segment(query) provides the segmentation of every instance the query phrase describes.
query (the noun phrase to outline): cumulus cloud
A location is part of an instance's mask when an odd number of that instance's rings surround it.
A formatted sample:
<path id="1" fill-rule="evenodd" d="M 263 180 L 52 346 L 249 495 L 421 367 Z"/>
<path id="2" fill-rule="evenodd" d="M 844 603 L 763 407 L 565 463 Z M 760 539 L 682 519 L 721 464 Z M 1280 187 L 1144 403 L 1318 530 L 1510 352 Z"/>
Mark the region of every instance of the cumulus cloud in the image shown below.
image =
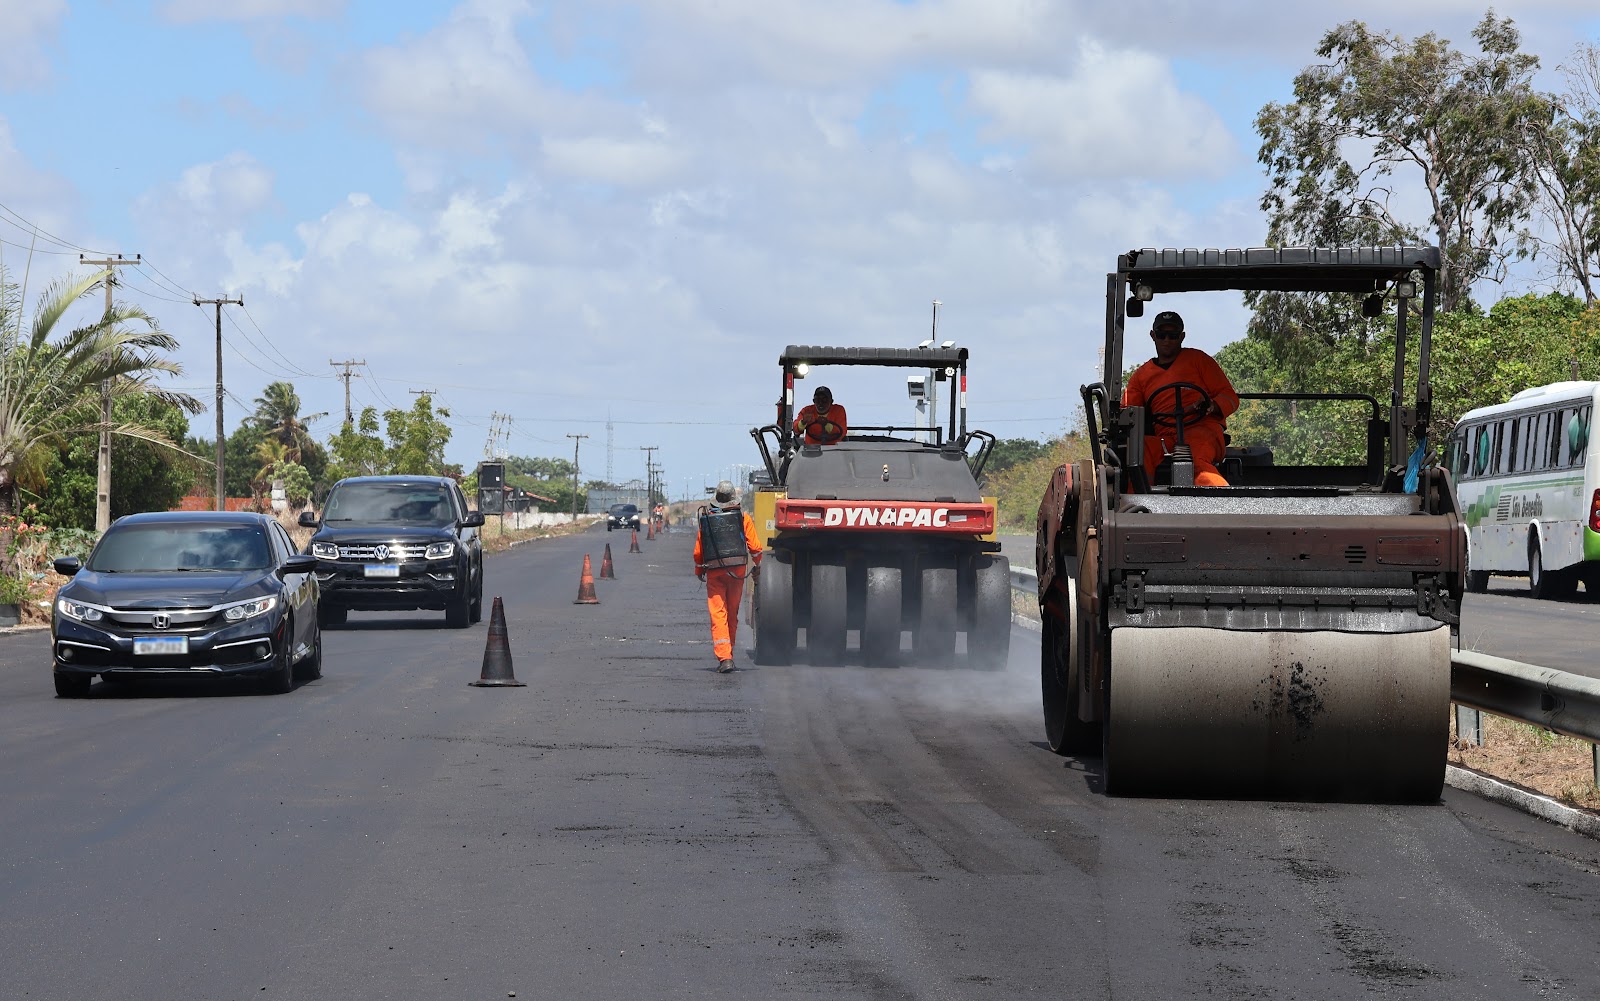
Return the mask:
<path id="1" fill-rule="evenodd" d="M 974 111 L 985 117 L 987 137 L 1024 143 L 1036 164 L 1055 176 L 1162 178 L 1224 175 L 1238 165 L 1236 143 L 1215 112 L 1199 97 L 1181 92 L 1165 61 L 1146 53 L 1112 50 L 1094 41 L 1083 41 L 1077 66 L 1069 77 L 988 70 L 973 73 L 969 101 Z"/>
<path id="2" fill-rule="evenodd" d="M 247 152 L 234 152 L 220 160 L 194 165 L 183 170 L 172 183 L 141 196 L 135 210 L 143 215 L 188 216 L 203 220 L 209 225 L 237 229 L 250 217 L 273 204 L 275 174 Z"/>
<path id="3" fill-rule="evenodd" d="M 323 18 L 337 16 L 345 6 L 343 0 L 167 0 L 156 8 L 162 17 L 175 23 L 189 23 L 203 21 L 240 21 L 263 20 L 290 17 Z"/>
<path id="4" fill-rule="evenodd" d="M 0 25 L 4 27 L 4 53 L 0 60 L 0 87 L 9 89 L 38 85 L 50 77 L 50 61 L 44 50 L 46 45 L 53 40 L 62 17 L 67 9 L 66 0 L 0 0 Z"/>

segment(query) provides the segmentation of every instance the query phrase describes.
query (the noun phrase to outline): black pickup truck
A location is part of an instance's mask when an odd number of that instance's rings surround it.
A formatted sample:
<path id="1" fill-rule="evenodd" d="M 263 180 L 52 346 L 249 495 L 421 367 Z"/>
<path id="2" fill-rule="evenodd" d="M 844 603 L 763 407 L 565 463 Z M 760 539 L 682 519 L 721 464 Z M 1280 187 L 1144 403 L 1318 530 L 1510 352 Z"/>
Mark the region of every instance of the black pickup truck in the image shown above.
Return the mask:
<path id="1" fill-rule="evenodd" d="M 306 550 L 317 559 L 316 574 L 323 594 L 318 612 L 324 626 L 343 624 L 350 610 L 444 609 L 448 626 L 461 629 L 481 619 L 483 587 L 480 527 L 485 523 L 481 512 L 469 510 L 459 486 L 450 478 L 422 476 L 351 477 L 338 482 L 330 492 L 320 519 L 312 511 L 301 514 L 300 525 L 317 528 Z"/>

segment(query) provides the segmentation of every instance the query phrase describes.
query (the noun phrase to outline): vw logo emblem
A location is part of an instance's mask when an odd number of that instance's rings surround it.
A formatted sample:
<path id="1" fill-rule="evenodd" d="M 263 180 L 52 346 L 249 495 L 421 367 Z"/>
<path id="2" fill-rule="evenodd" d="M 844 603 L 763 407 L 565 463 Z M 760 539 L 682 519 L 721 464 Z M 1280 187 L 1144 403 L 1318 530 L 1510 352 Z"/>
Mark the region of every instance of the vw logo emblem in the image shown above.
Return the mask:
<path id="1" fill-rule="evenodd" d="M 168 628 L 170 624 L 170 618 L 168 614 L 164 613 L 154 613 L 152 619 L 152 627 L 158 630 L 164 630 Z"/>
<path id="2" fill-rule="evenodd" d="M 390 550 L 388 546 L 380 544 L 375 548 L 375 558 L 381 561 L 385 561 L 389 558 Z"/>

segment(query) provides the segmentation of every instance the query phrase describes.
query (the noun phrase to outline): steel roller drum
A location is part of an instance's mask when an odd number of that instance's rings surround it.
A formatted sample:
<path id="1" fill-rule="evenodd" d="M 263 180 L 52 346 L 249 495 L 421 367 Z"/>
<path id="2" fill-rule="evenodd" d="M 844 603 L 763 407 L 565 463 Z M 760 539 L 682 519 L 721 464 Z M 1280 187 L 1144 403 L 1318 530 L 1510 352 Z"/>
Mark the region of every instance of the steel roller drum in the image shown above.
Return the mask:
<path id="1" fill-rule="evenodd" d="M 1115 629 L 1111 641 L 1111 683 L 1104 768 L 1111 793 L 1224 797 L 1433 802 L 1441 795 L 1447 751 L 1450 684 L 1450 631 L 1444 626 L 1423 631 L 1386 633 L 1247 631 L 1187 627 Z"/>

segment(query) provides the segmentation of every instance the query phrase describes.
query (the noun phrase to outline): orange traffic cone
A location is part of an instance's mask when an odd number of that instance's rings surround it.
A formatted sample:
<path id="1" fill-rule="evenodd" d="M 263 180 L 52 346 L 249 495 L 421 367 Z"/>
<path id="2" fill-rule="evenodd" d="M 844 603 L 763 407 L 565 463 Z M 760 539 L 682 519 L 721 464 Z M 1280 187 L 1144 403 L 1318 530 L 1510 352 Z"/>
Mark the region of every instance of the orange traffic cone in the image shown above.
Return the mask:
<path id="1" fill-rule="evenodd" d="M 652 517 L 648 524 L 647 533 L 647 541 L 653 541 L 655 538 L 655 521 Z"/>
<path id="2" fill-rule="evenodd" d="M 476 687 L 525 687 L 525 683 L 517 680 L 514 675 L 501 596 L 495 596 L 493 603 L 480 679 L 469 684 Z"/>
<path id="3" fill-rule="evenodd" d="M 596 594 L 592 572 L 590 557 L 585 553 L 580 582 L 579 594 L 574 603 L 581 604 L 600 604 L 599 600 Z"/>
<path id="4" fill-rule="evenodd" d="M 631 533 L 629 553 L 643 553 L 640 547 L 636 528 Z"/>
<path id="5" fill-rule="evenodd" d="M 609 543 L 606 543 L 599 573 L 599 579 L 616 579 L 614 571 L 613 561 Z"/>

